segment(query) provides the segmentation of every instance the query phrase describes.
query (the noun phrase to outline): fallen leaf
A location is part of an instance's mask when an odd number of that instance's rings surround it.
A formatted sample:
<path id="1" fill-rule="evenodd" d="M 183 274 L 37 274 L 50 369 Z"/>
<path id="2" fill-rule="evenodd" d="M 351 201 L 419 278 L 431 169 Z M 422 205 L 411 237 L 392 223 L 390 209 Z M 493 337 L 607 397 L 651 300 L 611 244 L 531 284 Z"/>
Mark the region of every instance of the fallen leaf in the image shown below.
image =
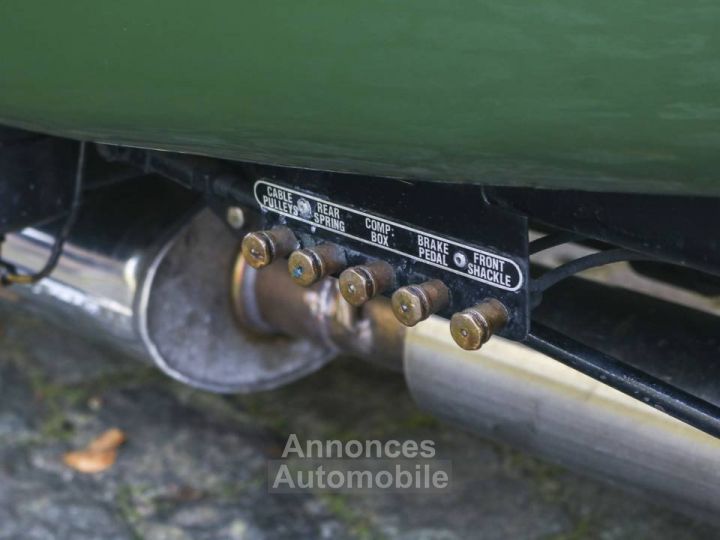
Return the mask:
<path id="1" fill-rule="evenodd" d="M 102 472 L 110 468 L 115 462 L 117 458 L 117 450 L 111 450 L 93 451 L 85 450 L 80 450 L 66 453 L 63 458 L 65 464 L 69 467 L 79 472 L 89 474 Z"/>
<path id="2" fill-rule="evenodd" d="M 104 471 L 111 467 L 115 462 L 117 458 L 117 448 L 125 442 L 126 438 L 125 433 L 116 427 L 106 431 L 92 441 L 83 449 L 66 453 L 63 457 L 64 463 L 69 467 L 79 472 L 90 474 Z"/>
<path id="3" fill-rule="evenodd" d="M 125 442 L 126 437 L 123 431 L 117 428 L 113 428 L 106 431 L 88 444 L 87 449 L 88 450 L 96 451 L 116 449 Z"/>

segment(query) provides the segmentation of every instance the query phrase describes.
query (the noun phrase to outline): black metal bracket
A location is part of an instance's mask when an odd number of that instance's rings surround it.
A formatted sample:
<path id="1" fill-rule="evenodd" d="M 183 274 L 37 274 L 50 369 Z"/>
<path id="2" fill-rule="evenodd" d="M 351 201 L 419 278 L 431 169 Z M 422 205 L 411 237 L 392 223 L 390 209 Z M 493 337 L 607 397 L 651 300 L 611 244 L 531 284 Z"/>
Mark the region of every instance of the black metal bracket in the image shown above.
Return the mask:
<path id="1" fill-rule="evenodd" d="M 509 321 L 500 334 L 520 341 L 528 334 L 530 313 L 527 244 L 527 220 L 522 216 L 485 204 L 480 189 L 462 186 L 417 184 L 383 179 L 314 175 L 299 171 L 287 179 L 263 170 L 264 174 L 254 185 L 255 200 L 263 215 L 266 228 L 283 225 L 293 228 L 305 248 L 327 240 L 343 247 L 350 265 L 364 264 L 373 259 L 385 260 L 396 270 L 396 285 L 401 286 L 436 279 L 442 280 L 451 291 L 450 305 L 438 314 L 447 317 L 488 298 L 494 298 L 502 302 L 510 313 Z"/>
<path id="2" fill-rule="evenodd" d="M 532 330 L 525 342 L 529 346 L 575 369 L 663 412 L 716 437 L 720 437 L 720 407 L 699 398 L 618 360 L 539 323 L 533 321 Z"/>

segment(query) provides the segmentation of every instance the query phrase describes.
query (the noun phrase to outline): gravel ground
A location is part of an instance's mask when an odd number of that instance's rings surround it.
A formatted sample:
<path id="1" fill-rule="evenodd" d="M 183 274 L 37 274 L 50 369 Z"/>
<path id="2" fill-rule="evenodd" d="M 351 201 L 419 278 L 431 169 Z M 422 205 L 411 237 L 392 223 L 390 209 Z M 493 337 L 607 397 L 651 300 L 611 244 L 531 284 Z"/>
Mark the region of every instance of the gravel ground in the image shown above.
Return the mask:
<path id="1" fill-rule="evenodd" d="M 238 539 L 369 538 L 444 540 L 467 538 L 495 539 L 666 538 L 675 540 L 719 537 L 720 531 L 617 490 L 576 475 L 499 444 L 441 425 L 418 411 L 407 394 L 402 378 L 351 359 L 341 359 L 317 374 L 281 390 L 250 396 L 221 397 L 189 389 L 169 380 L 155 370 L 81 340 L 30 317 L 9 315 L 0 307 L 0 539 Z M 266 460 L 278 457 L 290 432 L 302 438 L 435 439 L 439 457 L 453 459 L 453 490 L 446 494 L 268 494 L 265 478 Z M 120 427 L 129 436 L 115 465 L 106 472 L 87 476 L 70 470 L 62 463 L 63 452 L 81 447 L 109 427 Z"/>

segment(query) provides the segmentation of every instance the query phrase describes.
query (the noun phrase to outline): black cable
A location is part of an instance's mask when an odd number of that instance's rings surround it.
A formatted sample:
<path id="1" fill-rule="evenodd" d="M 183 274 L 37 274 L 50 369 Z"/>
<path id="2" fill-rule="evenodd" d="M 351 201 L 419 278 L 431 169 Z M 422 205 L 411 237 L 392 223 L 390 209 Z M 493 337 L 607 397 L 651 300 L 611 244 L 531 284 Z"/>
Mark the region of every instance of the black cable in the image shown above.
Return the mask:
<path id="1" fill-rule="evenodd" d="M 563 244 L 577 241 L 583 239 L 584 237 L 575 232 L 565 231 L 560 231 L 562 232 L 552 233 L 539 238 L 529 243 L 528 248 L 528 254 L 531 255 L 557 246 Z"/>
<path id="2" fill-rule="evenodd" d="M 630 250 L 622 248 L 616 248 L 595 253 L 579 258 L 546 272 L 542 275 L 531 282 L 531 292 L 542 292 L 561 281 L 575 274 L 587 269 L 604 265 L 616 262 L 640 260 L 656 260 L 653 257 Z"/>
<path id="3" fill-rule="evenodd" d="M 17 273 L 13 266 L 6 263 L 2 265 L 9 271 L 0 276 L 0 284 L 5 286 L 13 284 L 33 284 L 47 276 L 55 269 L 63 250 L 64 244 L 68 237 L 76 221 L 81 202 L 84 182 L 85 162 L 85 154 L 86 142 L 80 142 L 79 151 L 74 190 L 68 217 L 59 232 L 51 249 L 50 256 L 41 270 L 32 274 L 21 274 Z"/>

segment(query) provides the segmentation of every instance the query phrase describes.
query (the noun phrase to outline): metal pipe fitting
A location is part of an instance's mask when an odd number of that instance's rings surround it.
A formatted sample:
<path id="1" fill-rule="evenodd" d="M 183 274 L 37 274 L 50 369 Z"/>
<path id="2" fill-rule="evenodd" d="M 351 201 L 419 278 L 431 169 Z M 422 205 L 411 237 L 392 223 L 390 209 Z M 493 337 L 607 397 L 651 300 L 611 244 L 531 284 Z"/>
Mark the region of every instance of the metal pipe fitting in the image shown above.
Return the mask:
<path id="1" fill-rule="evenodd" d="M 306 288 L 298 287 L 289 275 L 282 261 L 276 262 L 259 272 L 248 266 L 243 258 L 238 258 L 235 265 L 232 294 L 236 316 L 241 326 L 260 332 L 277 332 L 292 336 L 308 338 L 330 350 L 352 354 L 369 361 L 383 365 L 397 371 L 401 368 L 405 329 L 393 316 L 388 299 L 381 297 L 369 301 L 359 308 L 352 306 L 345 301 L 340 293 L 337 278 L 326 278 Z"/>

